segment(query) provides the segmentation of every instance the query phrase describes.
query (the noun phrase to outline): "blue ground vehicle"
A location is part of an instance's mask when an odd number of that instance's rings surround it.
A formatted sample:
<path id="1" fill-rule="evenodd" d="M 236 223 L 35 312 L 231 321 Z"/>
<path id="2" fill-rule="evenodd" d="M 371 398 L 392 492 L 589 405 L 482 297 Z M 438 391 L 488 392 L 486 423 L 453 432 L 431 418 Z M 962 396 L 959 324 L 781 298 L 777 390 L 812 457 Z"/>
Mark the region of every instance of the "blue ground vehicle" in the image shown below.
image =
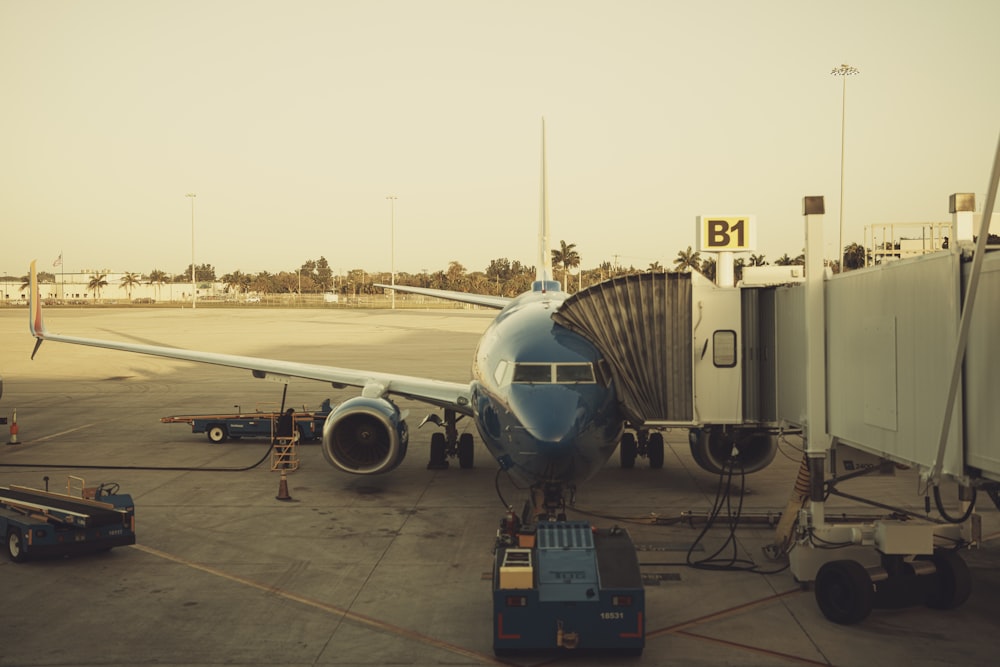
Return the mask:
<path id="1" fill-rule="evenodd" d="M 498 656 L 549 650 L 609 651 L 627 655 L 641 655 L 645 642 L 645 600 L 642 579 L 635 547 L 627 531 L 618 527 L 599 529 L 584 521 L 540 522 L 532 526 L 519 526 L 516 519 L 510 516 L 502 524 L 496 547 L 493 577 L 494 651 Z"/>
<path id="2" fill-rule="evenodd" d="M 131 495 L 118 493 L 118 484 L 101 484 L 94 489 L 81 489 L 82 497 L 19 486 L 0 487 L 0 534 L 4 537 L 8 555 L 13 562 L 20 562 L 35 557 L 70 555 L 109 550 L 114 547 L 135 544 L 135 523 L 134 504 Z"/>
<path id="3" fill-rule="evenodd" d="M 238 439 L 246 437 L 260 437 L 273 438 L 280 410 L 262 410 L 258 409 L 251 413 L 225 413 L 194 415 L 182 415 L 162 417 L 161 423 L 189 423 L 193 433 L 204 433 L 211 442 L 220 443 L 230 439 Z M 331 410 L 330 399 L 325 399 L 319 411 L 296 411 L 293 417 L 302 442 L 318 440 L 321 436 L 324 423 Z"/>

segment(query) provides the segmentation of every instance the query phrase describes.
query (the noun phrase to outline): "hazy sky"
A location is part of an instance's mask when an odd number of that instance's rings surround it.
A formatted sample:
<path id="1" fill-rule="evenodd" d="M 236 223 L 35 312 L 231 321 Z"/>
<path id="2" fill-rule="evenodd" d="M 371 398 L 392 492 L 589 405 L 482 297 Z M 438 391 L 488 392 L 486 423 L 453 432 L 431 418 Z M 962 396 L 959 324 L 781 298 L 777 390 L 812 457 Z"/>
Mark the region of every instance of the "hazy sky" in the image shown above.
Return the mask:
<path id="1" fill-rule="evenodd" d="M 390 270 L 390 194 L 395 194 L 395 270 L 436 272 L 457 259 L 469 270 L 482 270 L 497 256 L 534 264 L 539 213 L 540 119 L 546 117 L 552 240 L 576 243 L 586 269 L 610 260 L 643 268 L 655 260 L 669 267 L 679 250 L 694 245 L 697 214 L 756 214 L 759 250 L 770 260 L 803 250 L 802 196 L 825 195 L 828 255 L 837 256 L 842 80 L 829 72 L 843 62 L 862 70 L 847 81 L 845 241 L 862 241 L 865 224 L 948 220 L 948 195 L 974 191 L 981 208 L 1000 129 L 1000 3 L 995 0 L 731 1 L 362 0 L 0 1 L 0 273 L 22 275 L 34 257 L 44 270 L 63 251 L 66 271 L 96 268 L 138 272 L 183 270 L 191 261 L 191 199 L 195 197 L 195 262 L 214 264 L 218 273 L 291 270 L 323 255 L 334 269 Z"/>

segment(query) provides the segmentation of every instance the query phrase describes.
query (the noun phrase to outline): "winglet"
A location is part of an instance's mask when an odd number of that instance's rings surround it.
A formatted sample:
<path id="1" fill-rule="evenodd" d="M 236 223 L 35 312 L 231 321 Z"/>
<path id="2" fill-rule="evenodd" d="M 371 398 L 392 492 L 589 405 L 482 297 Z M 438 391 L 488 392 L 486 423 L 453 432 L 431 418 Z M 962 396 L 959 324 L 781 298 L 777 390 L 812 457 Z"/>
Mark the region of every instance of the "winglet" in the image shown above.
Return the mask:
<path id="1" fill-rule="evenodd" d="M 39 348 L 46 334 L 42 315 L 41 302 L 39 295 L 36 267 L 36 260 L 32 260 L 30 267 L 29 308 L 29 328 L 36 341 L 31 357 L 33 359 Z"/>

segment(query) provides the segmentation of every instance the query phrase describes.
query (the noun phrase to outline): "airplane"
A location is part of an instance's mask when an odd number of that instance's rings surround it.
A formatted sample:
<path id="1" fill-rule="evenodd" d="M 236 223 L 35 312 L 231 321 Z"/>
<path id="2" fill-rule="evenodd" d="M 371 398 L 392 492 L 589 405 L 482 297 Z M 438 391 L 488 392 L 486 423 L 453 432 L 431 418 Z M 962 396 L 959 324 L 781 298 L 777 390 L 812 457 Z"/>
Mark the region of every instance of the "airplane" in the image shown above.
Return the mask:
<path id="1" fill-rule="evenodd" d="M 383 287 L 499 309 L 498 315 L 483 334 L 473 357 L 471 382 L 463 384 L 402 375 L 80 337 L 50 333 L 43 321 L 34 261 L 31 265 L 30 330 L 36 341 L 32 359 L 43 341 L 83 345 L 250 370 L 254 377 L 301 378 L 329 382 L 336 388 L 360 387 L 360 395 L 344 401 L 328 417 L 323 428 L 322 449 L 326 461 L 343 472 L 361 475 L 387 473 L 399 465 L 408 451 L 409 433 L 405 415 L 392 399 L 398 397 L 420 401 L 445 411 L 443 420 L 434 413 L 427 419 L 446 431 L 432 434 L 429 468 L 447 467 L 447 455 L 457 454 L 461 467 L 472 467 L 473 434 L 458 434 L 457 421 L 471 417 L 488 451 L 503 471 L 531 490 L 531 500 L 540 515 L 561 515 L 568 495 L 572 500 L 577 484 L 591 478 L 606 464 L 625 435 L 627 419 L 617 398 L 615 384 L 599 349 L 584 337 L 554 322 L 552 316 L 568 296 L 552 277 L 546 180 L 545 127 L 542 123 L 540 228 L 536 278 L 530 290 L 513 298 L 396 285 Z M 657 432 L 660 457 L 662 466 L 662 435 Z"/>

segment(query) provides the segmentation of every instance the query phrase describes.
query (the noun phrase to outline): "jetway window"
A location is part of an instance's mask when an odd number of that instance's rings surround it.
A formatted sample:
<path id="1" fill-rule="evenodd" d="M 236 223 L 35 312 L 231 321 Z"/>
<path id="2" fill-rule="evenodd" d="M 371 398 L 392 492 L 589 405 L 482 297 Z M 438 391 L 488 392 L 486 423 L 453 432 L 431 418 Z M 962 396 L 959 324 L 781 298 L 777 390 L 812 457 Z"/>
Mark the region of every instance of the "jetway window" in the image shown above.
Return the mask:
<path id="1" fill-rule="evenodd" d="M 728 368 L 736 366 L 737 361 L 736 354 L 736 332 L 731 330 L 720 330 L 713 333 L 713 362 L 716 367 L 724 367 Z"/>
<path id="2" fill-rule="evenodd" d="M 549 384 L 553 383 L 566 384 L 584 383 L 591 384 L 595 383 L 595 378 L 593 365 L 589 363 L 564 363 L 554 364 L 532 363 L 517 363 L 514 368 L 513 383 L 524 383 Z"/>

